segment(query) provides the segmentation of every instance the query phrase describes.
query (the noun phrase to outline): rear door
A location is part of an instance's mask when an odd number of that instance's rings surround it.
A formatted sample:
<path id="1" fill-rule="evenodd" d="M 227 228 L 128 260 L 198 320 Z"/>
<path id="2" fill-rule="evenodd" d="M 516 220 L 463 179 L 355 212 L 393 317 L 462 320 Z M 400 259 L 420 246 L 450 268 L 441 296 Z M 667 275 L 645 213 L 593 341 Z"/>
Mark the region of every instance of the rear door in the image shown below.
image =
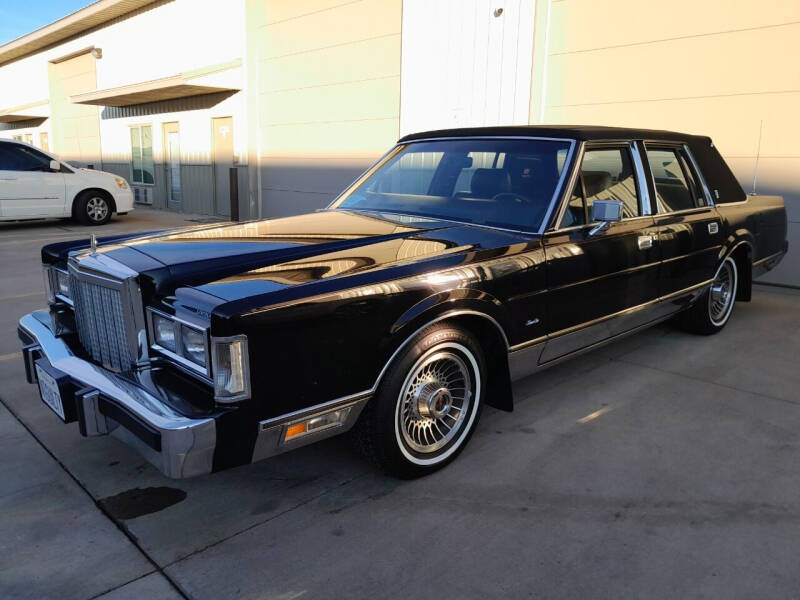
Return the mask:
<path id="1" fill-rule="evenodd" d="M 659 288 L 661 296 L 679 295 L 706 282 L 713 276 L 723 240 L 721 221 L 716 210 L 703 192 L 698 175 L 695 170 L 684 145 L 649 141 L 645 145 L 645 160 L 652 175 L 654 202 L 653 209 L 663 261 L 659 277 Z"/>
<path id="2" fill-rule="evenodd" d="M 544 236 L 548 287 L 547 298 L 547 326 L 548 340 L 539 362 L 547 362 L 596 343 L 641 324 L 644 313 L 633 309 L 658 298 L 657 278 L 660 256 L 644 172 L 635 143 L 620 143 L 587 144 L 571 197 L 563 209 L 559 227 Z M 610 224 L 605 231 L 591 233 L 597 223 L 591 222 L 591 211 L 594 200 L 617 200 L 623 202 L 623 220 Z"/>
<path id="3" fill-rule="evenodd" d="M 54 217 L 64 216 L 65 206 L 65 185 L 63 173 L 50 171 L 50 157 L 31 147 L 12 143 L 0 143 L 0 214 L 5 218 Z"/>

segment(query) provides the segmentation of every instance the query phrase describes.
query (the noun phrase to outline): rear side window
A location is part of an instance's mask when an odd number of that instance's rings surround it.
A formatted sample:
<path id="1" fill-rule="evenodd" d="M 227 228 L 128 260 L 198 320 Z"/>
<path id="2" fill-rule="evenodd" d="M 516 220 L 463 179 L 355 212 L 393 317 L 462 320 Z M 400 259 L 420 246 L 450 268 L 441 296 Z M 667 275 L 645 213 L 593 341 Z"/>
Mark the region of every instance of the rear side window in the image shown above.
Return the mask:
<path id="1" fill-rule="evenodd" d="M 647 157 L 654 180 L 658 209 L 659 213 L 671 212 L 690 209 L 705 205 L 705 201 L 692 174 L 680 152 L 674 149 L 647 148 Z"/>
<path id="2" fill-rule="evenodd" d="M 0 144 L 0 170 L 21 171 L 49 171 L 50 158 L 45 155 L 31 148 L 14 144 Z"/>
<path id="3" fill-rule="evenodd" d="M 581 170 L 581 176 L 583 183 L 587 213 L 591 220 L 592 206 L 595 200 L 611 200 L 623 202 L 623 218 L 632 218 L 640 215 L 638 196 L 630 150 L 626 147 L 614 148 L 590 149 L 585 152 Z"/>

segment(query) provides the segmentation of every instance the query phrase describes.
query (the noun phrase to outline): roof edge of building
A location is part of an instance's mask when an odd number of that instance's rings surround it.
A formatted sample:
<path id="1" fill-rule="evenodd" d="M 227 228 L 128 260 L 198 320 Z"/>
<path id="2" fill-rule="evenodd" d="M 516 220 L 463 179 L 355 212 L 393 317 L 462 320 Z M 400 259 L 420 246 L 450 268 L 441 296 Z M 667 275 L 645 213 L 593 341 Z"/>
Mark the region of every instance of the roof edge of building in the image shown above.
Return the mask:
<path id="1" fill-rule="evenodd" d="M 28 56 L 53 45 L 126 14 L 160 0 L 97 0 L 91 4 L 62 18 L 0 46 L 0 66 Z"/>

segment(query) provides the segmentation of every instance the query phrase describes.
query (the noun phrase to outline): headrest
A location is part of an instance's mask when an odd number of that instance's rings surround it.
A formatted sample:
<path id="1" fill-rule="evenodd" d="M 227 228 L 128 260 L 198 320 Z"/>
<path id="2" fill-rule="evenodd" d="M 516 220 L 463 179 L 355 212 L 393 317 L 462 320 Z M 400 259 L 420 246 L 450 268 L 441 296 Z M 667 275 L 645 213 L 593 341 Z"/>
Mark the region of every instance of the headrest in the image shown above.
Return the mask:
<path id="1" fill-rule="evenodd" d="M 583 181 L 587 197 L 594 196 L 611 186 L 613 182 L 610 173 L 601 171 L 583 171 L 582 173 Z"/>
<path id="2" fill-rule="evenodd" d="M 511 181 L 509 173 L 504 169 L 479 168 L 474 171 L 471 181 L 470 188 L 473 195 L 479 198 L 491 198 L 498 194 L 511 191 Z"/>

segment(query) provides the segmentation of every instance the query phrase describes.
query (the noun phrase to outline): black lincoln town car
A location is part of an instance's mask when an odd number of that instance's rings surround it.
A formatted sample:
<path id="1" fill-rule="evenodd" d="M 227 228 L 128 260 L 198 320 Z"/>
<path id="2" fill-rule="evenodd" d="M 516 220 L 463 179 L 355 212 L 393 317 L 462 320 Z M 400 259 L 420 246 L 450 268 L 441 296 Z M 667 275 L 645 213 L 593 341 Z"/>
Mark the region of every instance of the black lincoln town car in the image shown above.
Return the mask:
<path id="1" fill-rule="evenodd" d="M 484 404 L 510 411 L 513 406 L 512 381 L 581 352 L 669 318 L 690 332 L 713 335 L 725 326 L 737 301 L 749 301 L 753 278 L 777 265 L 787 251 L 785 207 L 780 197 L 746 196 L 709 138 L 672 132 L 594 127 L 539 127 L 529 126 L 436 131 L 406 136 L 325 210 L 293 217 L 52 244 L 42 250 L 50 308 L 23 316 L 18 326 L 29 383 L 38 383 L 42 400 L 65 422 L 77 421 L 83 436 L 112 434 L 132 445 L 169 477 L 192 477 L 261 459 L 347 431 L 381 467 L 400 477 L 414 477 L 438 469 L 456 457 L 475 430 Z"/>

